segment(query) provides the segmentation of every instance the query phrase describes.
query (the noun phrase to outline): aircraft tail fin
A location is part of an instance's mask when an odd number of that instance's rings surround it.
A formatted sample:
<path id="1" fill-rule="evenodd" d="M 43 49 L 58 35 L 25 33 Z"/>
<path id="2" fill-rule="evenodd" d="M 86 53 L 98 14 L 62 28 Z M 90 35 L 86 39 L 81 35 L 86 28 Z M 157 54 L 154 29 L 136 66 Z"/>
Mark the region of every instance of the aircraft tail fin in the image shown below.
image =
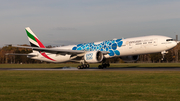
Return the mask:
<path id="1" fill-rule="evenodd" d="M 32 31 L 29 27 L 26 27 L 25 29 L 30 43 L 31 45 L 31 47 L 36 47 L 45 48 L 45 47 L 38 38 Z"/>

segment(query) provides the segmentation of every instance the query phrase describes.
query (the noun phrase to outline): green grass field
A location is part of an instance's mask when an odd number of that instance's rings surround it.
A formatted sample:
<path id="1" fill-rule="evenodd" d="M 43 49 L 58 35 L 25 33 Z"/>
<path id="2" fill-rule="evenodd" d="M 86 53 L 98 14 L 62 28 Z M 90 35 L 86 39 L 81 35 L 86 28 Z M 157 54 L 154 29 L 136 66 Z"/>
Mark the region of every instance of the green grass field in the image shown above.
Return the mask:
<path id="1" fill-rule="evenodd" d="M 96 100 L 127 101 L 131 100 L 136 101 L 178 101 L 180 98 L 180 71 L 0 71 L 0 101 L 10 101 L 14 100 L 21 101 L 30 101 L 34 100 L 41 101 L 58 100 L 56 101 L 63 100 L 81 100 L 79 101 L 85 100 L 89 101 Z"/>
<path id="2" fill-rule="evenodd" d="M 180 97 L 180 71 L 112 71 L 53 71 L 22 71 L 0 70 L 0 101 L 44 101 L 50 101 L 48 100 L 55 101 L 63 100 L 88 101 L 100 101 L 98 100 L 105 101 L 103 100 L 116 101 L 179 101 Z M 58 68 L 66 66 L 75 66 L 79 64 L 30 64 L 16 65 L 0 64 L 0 68 Z M 180 65 L 175 63 L 176 64 L 112 64 L 111 67 L 177 67 Z M 99 64 L 94 64 L 91 66 L 96 66 Z"/>

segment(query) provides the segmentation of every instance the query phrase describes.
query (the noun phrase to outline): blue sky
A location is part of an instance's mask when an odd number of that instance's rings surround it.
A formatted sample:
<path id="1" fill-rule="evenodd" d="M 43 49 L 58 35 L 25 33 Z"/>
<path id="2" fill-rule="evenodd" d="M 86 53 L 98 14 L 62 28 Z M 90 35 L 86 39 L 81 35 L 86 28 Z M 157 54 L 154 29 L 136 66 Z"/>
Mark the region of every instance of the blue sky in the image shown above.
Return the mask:
<path id="1" fill-rule="evenodd" d="M 42 42 L 43 44 L 48 45 L 58 45 L 56 46 L 74 44 L 90 42 L 97 41 L 109 40 L 115 38 L 126 38 L 139 36 L 152 35 L 163 35 L 175 38 L 175 34 L 180 36 L 180 0 L 42 0 L 5 0 L 1 1 L 0 8 L 0 36 L 0 47 L 1 47 L 7 44 L 29 44 L 25 31 L 24 27 L 30 27 Z"/>

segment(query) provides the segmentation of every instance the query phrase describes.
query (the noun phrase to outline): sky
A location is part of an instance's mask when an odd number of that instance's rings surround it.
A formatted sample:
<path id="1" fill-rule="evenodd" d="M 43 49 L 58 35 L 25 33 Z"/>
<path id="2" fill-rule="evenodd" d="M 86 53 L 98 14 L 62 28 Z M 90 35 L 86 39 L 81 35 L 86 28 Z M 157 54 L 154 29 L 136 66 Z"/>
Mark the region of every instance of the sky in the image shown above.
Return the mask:
<path id="1" fill-rule="evenodd" d="M 67 45 L 90 42 L 99 41 L 110 40 L 116 38 L 126 38 L 142 36 L 151 35 L 162 35 L 171 37 L 175 39 L 175 35 L 180 35 L 180 0 L 2 0 L 0 4 L 0 48 L 8 44 L 29 44 L 29 42 L 25 31 L 25 27 L 30 27 L 36 35 L 45 46 L 50 45 L 54 46 Z"/>

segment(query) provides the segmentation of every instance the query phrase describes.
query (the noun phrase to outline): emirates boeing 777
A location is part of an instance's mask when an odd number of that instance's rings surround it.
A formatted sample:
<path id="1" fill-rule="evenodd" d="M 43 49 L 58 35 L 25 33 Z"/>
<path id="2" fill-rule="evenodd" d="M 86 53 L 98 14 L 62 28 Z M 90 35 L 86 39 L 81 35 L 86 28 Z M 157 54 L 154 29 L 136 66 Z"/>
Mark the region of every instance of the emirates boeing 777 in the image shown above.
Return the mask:
<path id="1" fill-rule="evenodd" d="M 46 48 L 38 38 L 32 31 L 29 27 L 25 28 L 31 47 L 19 46 L 15 46 L 18 47 L 25 48 L 29 48 L 33 50 L 33 52 L 25 55 L 29 58 L 44 61 L 58 63 L 71 61 L 80 63 L 82 64 L 77 67 L 79 69 L 88 68 L 90 63 L 101 63 L 103 64 L 98 66 L 100 69 L 105 68 L 110 65 L 105 61 L 109 58 L 119 57 L 120 58 L 124 61 L 126 62 L 130 62 L 137 61 L 139 57 L 139 55 L 143 54 L 147 54 L 160 52 L 163 54 L 165 54 L 167 50 L 171 49 L 177 45 L 177 43 L 174 39 L 170 38 L 170 37 L 157 35 L 145 36 L 140 37 L 115 39 L 104 41 L 94 42 L 90 43 L 86 43 L 74 45 L 64 46 L 52 48 Z M 23 55 L 21 54 L 13 54 L 16 55 Z"/>

